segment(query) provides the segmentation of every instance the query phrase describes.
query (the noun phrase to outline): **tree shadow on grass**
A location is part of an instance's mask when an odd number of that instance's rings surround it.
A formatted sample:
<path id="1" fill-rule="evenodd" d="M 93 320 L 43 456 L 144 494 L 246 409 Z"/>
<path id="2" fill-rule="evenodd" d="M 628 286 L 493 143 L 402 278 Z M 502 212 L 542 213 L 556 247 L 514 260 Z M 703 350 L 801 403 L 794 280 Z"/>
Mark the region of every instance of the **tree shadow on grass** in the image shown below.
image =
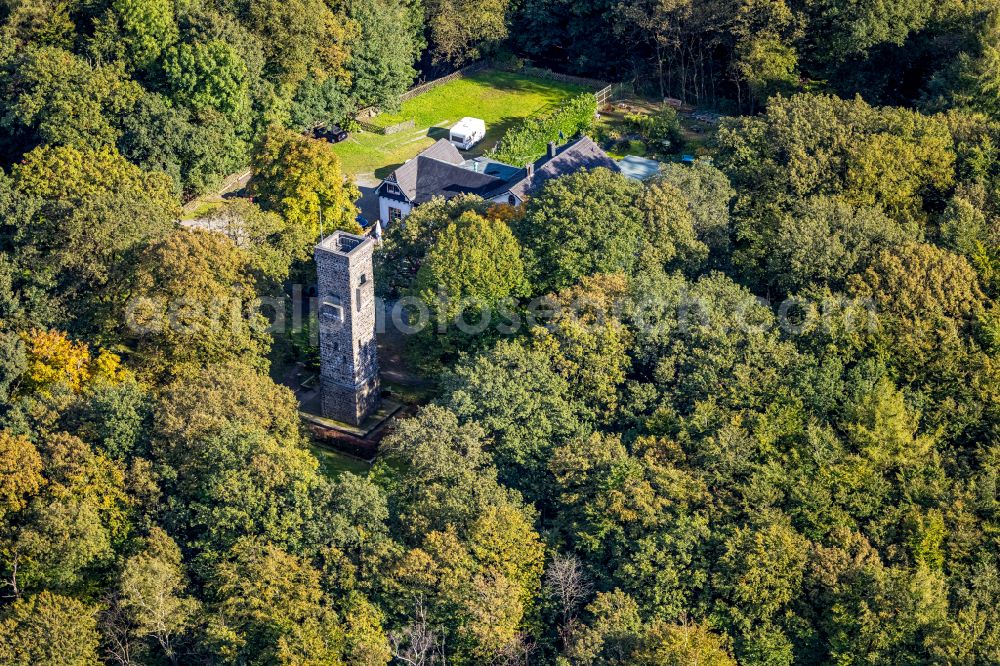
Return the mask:
<path id="1" fill-rule="evenodd" d="M 493 70 L 487 70 L 468 76 L 470 80 L 485 83 L 498 90 L 516 92 L 549 93 L 554 89 L 570 93 L 575 92 L 582 93 L 588 91 L 590 87 L 553 80 L 532 77 L 514 72 L 504 72 Z"/>
<path id="2" fill-rule="evenodd" d="M 374 169 L 374 176 L 381 180 L 384 179 L 404 163 L 395 163 L 388 165 L 384 166 Z"/>

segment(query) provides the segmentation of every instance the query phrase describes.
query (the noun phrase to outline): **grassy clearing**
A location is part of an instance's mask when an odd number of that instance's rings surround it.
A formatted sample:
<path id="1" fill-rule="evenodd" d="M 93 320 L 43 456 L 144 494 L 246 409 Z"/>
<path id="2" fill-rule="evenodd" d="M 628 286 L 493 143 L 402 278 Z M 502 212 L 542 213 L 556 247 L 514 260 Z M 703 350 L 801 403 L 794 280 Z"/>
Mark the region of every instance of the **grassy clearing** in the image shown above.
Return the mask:
<path id="1" fill-rule="evenodd" d="M 314 444 L 310 444 L 310 449 L 319 461 L 321 471 L 330 478 L 334 478 L 346 472 L 350 472 L 360 476 L 366 476 L 370 469 L 370 465 L 361 459 Z"/>
<path id="2" fill-rule="evenodd" d="M 183 210 L 180 220 L 194 220 L 207 217 L 222 207 L 225 202 L 220 198 L 217 200 L 195 200 Z M 217 197 L 217 195 L 207 195 L 213 197 Z"/>
<path id="3" fill-rule="evenodd" d="M 335 147 L 347 174 L 373 180 L 380 179 L 438 139 L 447 137 L 447 128 L 466 115 L 484 119 L 488 128 L 486 137 L 470 154 L 480 154 L 493 146 L 507 129 L 521 119 L 535 114 L 552 105 L 558 104 L 589 89 L 582 86 L 526 76 L 516 73 L 493 71 L 483 71 L 445 84 L 404 103 L 398 113 L 381 115 L 373 121 L 380 125 L 388 126 L 414 118 L 415 129 L 388 136 L 358 132 Z"/>

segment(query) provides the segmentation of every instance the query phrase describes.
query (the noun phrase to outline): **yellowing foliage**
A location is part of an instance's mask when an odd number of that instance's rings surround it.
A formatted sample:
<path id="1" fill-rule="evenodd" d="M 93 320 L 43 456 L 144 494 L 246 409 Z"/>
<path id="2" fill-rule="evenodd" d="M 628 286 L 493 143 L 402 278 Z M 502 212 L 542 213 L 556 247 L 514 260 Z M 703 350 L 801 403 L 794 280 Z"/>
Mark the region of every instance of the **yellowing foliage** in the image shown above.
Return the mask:
<path id="1" fill-rule="evenodd" d="M 90 386 L 106 384 L 118 384 L 129 378 L 129 371 L 122 366 L 118 355 L 102 350 L 94 357 L 86 343 L 74 341 L 63 332 L 36 329 L 20 335 L 26 347 L 28 362 L 25 376 L 28 389 L 47 394 L 55 385 L 63 385 L 76 394 Z"/>

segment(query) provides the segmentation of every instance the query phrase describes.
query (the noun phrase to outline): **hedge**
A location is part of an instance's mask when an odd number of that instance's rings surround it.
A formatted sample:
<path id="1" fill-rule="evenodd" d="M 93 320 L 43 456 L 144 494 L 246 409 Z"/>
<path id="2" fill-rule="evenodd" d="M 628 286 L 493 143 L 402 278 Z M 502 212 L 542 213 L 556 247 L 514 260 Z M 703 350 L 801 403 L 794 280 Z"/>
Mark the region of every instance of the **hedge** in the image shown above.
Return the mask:
<path id="1" fill-rule="evenodd" d="M 595 96 L 590 92 L 575 97 L 557 109 L 537 117 L 527 118 L 505 132 L 497 147 L 490 155 L 495 160 L 520 167 L 536 160 L 546 153 L 548 143 L 559 139 L 560 131 L 566 137 L 571 137 L 590 128 L 594 121 L 597 109 Z"/>

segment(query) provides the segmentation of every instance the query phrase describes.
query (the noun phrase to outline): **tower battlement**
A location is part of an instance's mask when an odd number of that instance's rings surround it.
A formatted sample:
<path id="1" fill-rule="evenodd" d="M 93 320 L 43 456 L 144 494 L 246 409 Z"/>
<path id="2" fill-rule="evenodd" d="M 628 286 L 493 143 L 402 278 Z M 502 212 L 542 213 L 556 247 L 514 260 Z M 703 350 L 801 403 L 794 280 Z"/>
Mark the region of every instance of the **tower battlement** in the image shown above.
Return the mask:
<path id="1" fill-rule="evenodd" d="M 358 426 L 379 407 L 380 395 L 377 344 L 375 335 L 376 317 L 372 257 L 375 243 L 370 238 L 338 231 L 325 238 L 316 246 L 314 254 L 317 268 L 319 336 L 321 366 L 320 379 L 323 417 Z"/>

